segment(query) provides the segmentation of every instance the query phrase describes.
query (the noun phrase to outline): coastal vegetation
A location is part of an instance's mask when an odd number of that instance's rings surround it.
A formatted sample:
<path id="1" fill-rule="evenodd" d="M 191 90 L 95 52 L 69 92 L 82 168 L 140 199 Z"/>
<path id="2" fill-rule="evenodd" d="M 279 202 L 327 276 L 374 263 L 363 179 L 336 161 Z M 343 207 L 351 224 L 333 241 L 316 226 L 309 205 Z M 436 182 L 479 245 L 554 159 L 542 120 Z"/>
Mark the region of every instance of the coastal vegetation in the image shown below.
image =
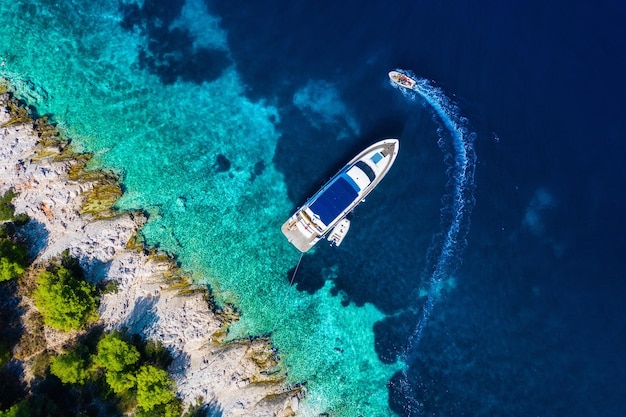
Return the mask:
<path id="1" fill-rule="evenodd" d="M 79 344 L 68 352 L 54 357 L 50 364 L 50 373 L 56 377 L 64 384 L 71 384 L 74 391 L 89 391 L 99 386 L 105 396 L 115 400 L 123 411 L 134 411 L 136 415 L 157 415 L 180 416 L 182 411 L 182 404 L 175 396 L 173 390 L 173 382 L 163 368 L 171 362 L 169 355 L 162 345 L 152 341 L 144 342 L 139 339 L 129 341 L 127 336 L 117 332 L 104 334 L 97 343 L 94 350 L 90 351 L 87 344 Z"/>
<path id="2" fill-rule="evenodd" d="M 33 294 L 34 301 L 43 318 L 45 324 L 55 329 L 64 331 L 79 330 L 96 321 L 98 317 L 96 311 L 98 296 L 94 286 L 86 281 L 76 272 L 76 268 L 67 267 L 72 260 L 67 255 L 60 264 L 51 264 L 36 277 L 37 287 Z"/>
<path id="3" fill-rule="evenodd" d="M 26 252 L 23 246 L 17 243 L 13 240 L 11 238 L 3 237 L 0 230 L 0 282 L 18 278 L 24 273 L 26 265 Z"/>
<path id="4" fill-rule="evenodd" d="M 54 416 L 77 415 L 103 416 L 130 415 L 147 417 L 160 416 L 180 417 L 183 413 L 183 405 L 175 395 L 173 389 L 174 384 L 164 369 L 164 365 L 171 362 L 169 355 L 162 345 L 119 333 L 103 333 L 96 327 L 89 332 L 85 333 L 67 352 L 55 355 L 50 359 L 48 371 L 34 382 L 35 388 L 32 393 L 24 395 L 21 400 L 7 408 L 0 401 L 0 417 L 9 416 Z M 199 409 L 193 409 L 184 416 L 194 416 Z"/>
<path id="5" fill-rule="evenodd" d="M 85 280 L 83 271 L 76 260 L 66 250 L 59 259 L 54 259 L 43 265 L 30 265 L 25 245 L 18 241 L 16 231 L 26 222 L 12 223 L 16 218 L 11 202 L 16 194 L 7 191 L 0 201 L 2 220 L 0 224 L 0 392 L 0 417 L 86 415 L 93 416 L 126 415 L 145 416 L 181 416 L 183 409 L 182 403 L 175 395 L 173 382 L 165 370 L 171 362 L 170 354 L 160 343 L 117 332 L 105 333 L 97 323 L 97 307 L 100 294 L 116 291 L 115 281 L 103 282 L 99 289 Z M 63 342 L 58 346 L 52 346 L 46 341 L 45 327 L 53 334 L 52 338 Z M 200 410 L 195 408 L 185 415 L 191 416 Z"/>
<path id="6" fill-rule="evenodd" d="M 16 241 L 11 232 L 15 223 L 19 224 L 23 224 L 28 221 L 28 217 L 24 215 L 20 215 L 16 216 L 11 202 L 15 195 L 13 191 L 9 189 L 0 199 L 0 282 L 18 278 L 24 273 L 26 266 L 26 250 L 24 246 Z"/>
<path id="7" fill-rule="evenodd" d="M 15 193 L 11 190 L 8 190 L 0 199 L 0 221 L 4 221 L 11 220 L 13 216 L 13 208 L 11 204 L 12 199 L 15 197 Z"/>
<path id="8" fill-rule="evenodd" d="M 28 217 L 24 214 L 15 214 L 13 206 L 11 202 L 16 195 L 12 190 L 8 190 L 0 199 L 0 222 L 7 221 L 20 225 L 22 225 L 28 221 Z"/>

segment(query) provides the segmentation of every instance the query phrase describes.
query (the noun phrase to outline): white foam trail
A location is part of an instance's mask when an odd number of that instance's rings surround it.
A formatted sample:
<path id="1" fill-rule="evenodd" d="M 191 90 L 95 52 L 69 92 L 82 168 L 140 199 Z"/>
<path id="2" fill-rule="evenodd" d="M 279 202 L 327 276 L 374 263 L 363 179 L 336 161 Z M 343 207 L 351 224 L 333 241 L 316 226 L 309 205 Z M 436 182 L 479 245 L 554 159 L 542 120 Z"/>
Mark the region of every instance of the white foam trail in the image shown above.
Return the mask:
<path id="1" fill-rule="evenodd" d="M 434 255 L 434 260 L 425 272 L 428 277 L 429 291 L 419 320 L 409 339 L 407 346 L 401 357 L 405 365 L 402 379 L 398 383 L 397 389 L 404 393 L 404 410 L 411 416 L 420 415 L 422 406 L 418 400 L 408 377 L 408 370 L 417 357 L 417 347 L 421 339 L 423 331 L 438 300 L 442 281 L 454 273 L 460 262 L 460 255 L 466 244 L 465 240 L 469 227 L 469 217 L 474 204 L 474 177 L 476 157 L 473 145 L 475 134 L 469 130 L 467 119 L 461 116 L 458 108 L 445 94 L 442 89 L 434 86 L 427 80 L 416 77 L 411 71 L 397 69 L 415 80 L 417 84 L 411 90 L 392 84 L 410 101 L 414 102 L 421 97 L 434 111 L 449 134 L 448 136 L 443 129 L 438 129 L 439 137 L 438 144 L 444 153 L 444 161 L 448 167 L 447 172 L 448 180 L 447 191 L 442 200 L 443 205 L 441 219 L 442 231 L 433 240 L 429 253 Z"/>
<path id="2" fill-rule="evenodd" d="M 438 252 L 429 274 L 429 292 L 419 321 L 409 340 L 408 346 L 403 355 L 404 361 L 408 367 L 415 359 L 415 351 L 427 322 L 438 299 L 441 281 L 451 276 L 460 262 L 460 255 L 466 244 L 465 240 L 469 226 L 469 217 L 474 204 L 474 175 L 476 158 L 473 145 L 475 134 L 469 130 L 467 119 L 461 116 L 458 108 L 445 94 L 442 89 L 434 86 L 427 80 L 416 77 L 411 71 L 397 70 L 416 80 L 417 84 L 410 90 L 392 84 L 400 90 L 407 99 L 414 102 L 420 96 L 433 109 L 449 135 L 440 130 L 438 144 L 445 154 L 444 159 L 448 167 L 448 192 L 443 200 L 441 240 L 429 250 Z"/>

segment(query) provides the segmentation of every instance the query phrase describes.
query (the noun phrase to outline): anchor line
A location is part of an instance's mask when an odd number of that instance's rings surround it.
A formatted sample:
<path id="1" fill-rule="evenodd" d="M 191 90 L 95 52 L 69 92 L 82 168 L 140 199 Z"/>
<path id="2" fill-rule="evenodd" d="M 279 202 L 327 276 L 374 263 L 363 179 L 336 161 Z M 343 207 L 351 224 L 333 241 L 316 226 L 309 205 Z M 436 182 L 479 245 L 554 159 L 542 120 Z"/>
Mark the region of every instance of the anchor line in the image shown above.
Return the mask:
<path id="1" fill-rule="evenodd" d="M 291 278 L 290 281 L 288 289 L 291 288 L 292 285 L 296 275 L 302 259 L 303 259 L 304 253 L 301 253 L 298 261 Z"/>
<path id="2" fill-rule="evenodd" d="M 284 295 L 283 299 L 286 300 L 288 296 L 294 281 L 300 265 L 304 255 L 304 253 L 301 253 L 298 261 L 289 282 L 289 285 L 285 291 L 285 295 Z M 281 320 L 282 317 L 278 317 L 275 322 L 272 328 L 272 333 Z"/>

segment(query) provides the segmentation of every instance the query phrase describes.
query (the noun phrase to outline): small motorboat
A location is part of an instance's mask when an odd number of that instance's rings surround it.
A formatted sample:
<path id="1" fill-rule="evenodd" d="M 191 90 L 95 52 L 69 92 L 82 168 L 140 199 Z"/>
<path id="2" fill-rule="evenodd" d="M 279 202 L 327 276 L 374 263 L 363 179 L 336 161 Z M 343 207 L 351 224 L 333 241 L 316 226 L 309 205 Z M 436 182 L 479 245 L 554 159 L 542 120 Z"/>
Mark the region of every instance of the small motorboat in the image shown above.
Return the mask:
<path id="1" fill-rule="evenodd" d="M 412 89 L 417 83 L 417 81 L 403 73 L 394 70 L 389 72 L 389 77 L 391 81 L 395 84 L 408 89 Z"/>

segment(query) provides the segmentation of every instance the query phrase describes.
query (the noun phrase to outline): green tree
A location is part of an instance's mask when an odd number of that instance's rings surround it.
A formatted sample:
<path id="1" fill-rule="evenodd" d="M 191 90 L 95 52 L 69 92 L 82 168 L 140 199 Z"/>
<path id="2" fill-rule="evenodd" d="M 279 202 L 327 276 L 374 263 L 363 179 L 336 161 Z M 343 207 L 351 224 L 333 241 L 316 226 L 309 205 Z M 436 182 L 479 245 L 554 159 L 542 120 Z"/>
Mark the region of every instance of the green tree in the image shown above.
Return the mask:
<path id="1" fill-rule="evenodd" d="M 59 378 L 63 383 L 82 384 L 87 380 L 89 374 L 88 370 L 89 364 L 87 360 L 83 358 L 79 351 L 73 351 L 73 352 L 53 358 L 50 364 L 50 372 Z"/>
<path id="2" fill-rule="evenodd" d="M 0 282 L 20 277 L 23 273 L 26 265 L 25 258 L 26 254 L 24 248 L 17 244 L 6 238 L 0 238 Z"/>
<path id="3" fill-rule="evenodd" d="M 129 390 L 134 387 L 136 383 L 136 379 L 133 373 L 133 366 L 140 358 L 140 354 L 135 347 L 122 340 L 115 334 L 107 334 L 98 343 L 95 361 L 96 365 L 105 369 L 105 377 L 107 382 L 113 391 L 119 394 Z"/>
<path id="4" fill-rule="evenodd" d="M 116 334 L 107 334 L 98 342 L 97 349 L 97 354 L 95 360 L 96 365 L 104 368 L 108 371 L 119 372 L 128 371 L 131 365 L 135 364 L 139 360 L 140 355 L 137 349 L 133 346 L 119 338 Z"/>
<path id="5" fill-rule="evenodd" d="M 24 400 L 14 405 L 8 409 L 4 411 L 0 411 L 0 417 L 31 417 L 31 411 L 27 401 Z"/>
<path id="6" fill-rule="evenodd" d="M 57 417 L 67 415 L 61 411 L 58 406 L 48 394 L 42 394 L 44 395 L 30 396 L 22 400 L 5 411 L 0 411 L 0 417 L 27 417 L 36 416 Z"/>
<path id="7" fill-rule="evenodd" d="M 45 324 L 57 329 L 67 331 L 81 329 L 87 324 L 96 320 L 98 316 L 96 311 L 97 295 L 94 286 L 75 276 L 72 271 L 61 265 L 52 267 L 40 274 L 36 279 L 38 286 L 34 293 L 35 304 L 42 314 Z"/>
<path id="8" fill-rule="evenodd" d="M 172 392 L 173 384 L 166 371 L 162 370 L 150 365 L 146 365 L 141 367 L 137 375 L 137 396 L 138 406 L 143 409 L 148 411 L 152 410 L 155 406 L 168 403 L 175 398 L 173 391 Z"/>
<path id="9" fill-rule="evenodd" d="M 11 190 L 8 190 L 0 199 L 0 221 L 9 220 L 13 219 L 14 209 L 11 203 L 12 199 L 17 195 Z"/>
<path id="10" fill-rule="evenodd" d="M 120 394 L 125 392 L 135 387 L 136 383 L 136 376 L 129 372 L 124 372 L 106 371 L 105 378 L 107 383 L 115 393 Z"/>
<path id="11" fill-rule="evenodd" d="M 166 404 L 164 408 L 165 408 L 163 413 L 164 417 L 177 417 L 181 416 L 183 409 L 182 402 L 178 399 L 174 400 L 176 401 L 172 401 Z"/>
<path id="12" fill-rule="evenodd" d="M 181 417 L 183 410 L 182 402 L 178 399 L 165 404 L 156 405 L 152 410 L 146 410 L 142 408 L 138 408 L 135 412 L 135 417 Z M 193 415 L 190 411 L 182 417 L 192 417 Z"/>

